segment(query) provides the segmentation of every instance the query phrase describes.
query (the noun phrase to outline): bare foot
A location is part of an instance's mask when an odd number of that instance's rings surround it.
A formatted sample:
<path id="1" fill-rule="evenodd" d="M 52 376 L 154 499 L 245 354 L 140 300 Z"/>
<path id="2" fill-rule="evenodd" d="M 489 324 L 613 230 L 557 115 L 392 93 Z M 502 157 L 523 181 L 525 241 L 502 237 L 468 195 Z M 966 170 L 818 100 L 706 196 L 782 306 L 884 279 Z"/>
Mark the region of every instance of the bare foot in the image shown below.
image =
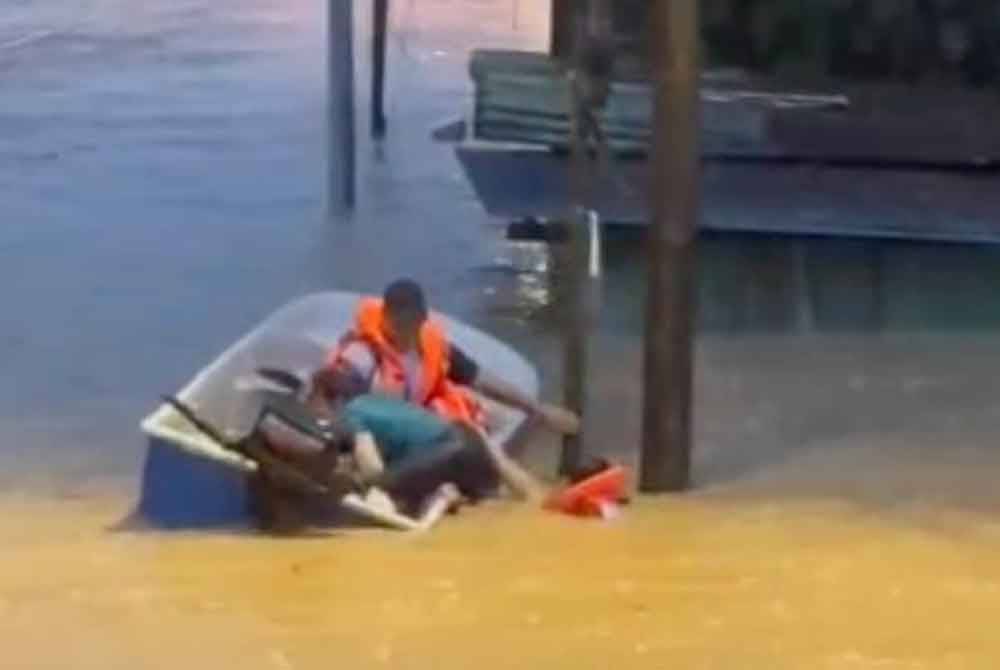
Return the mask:
<path id="1" fill-rule="evenodd" d="M 397 510 L 396 506 L 389 496 L 384 492 L 376 487 L 371 487 L 364 498 L 364 502 L 373 509 L 379 512 L 391 514 L 395 514 Z"/>
<path id="2" fill-rule="evenodd" d="M 435 494 L 436 497 L 446 503 L 449 512 L 456 511 L 461 505 L 463 500 L 463 496 L 457 487 L 451 483 L 446 483 L 441 485 Z"/>

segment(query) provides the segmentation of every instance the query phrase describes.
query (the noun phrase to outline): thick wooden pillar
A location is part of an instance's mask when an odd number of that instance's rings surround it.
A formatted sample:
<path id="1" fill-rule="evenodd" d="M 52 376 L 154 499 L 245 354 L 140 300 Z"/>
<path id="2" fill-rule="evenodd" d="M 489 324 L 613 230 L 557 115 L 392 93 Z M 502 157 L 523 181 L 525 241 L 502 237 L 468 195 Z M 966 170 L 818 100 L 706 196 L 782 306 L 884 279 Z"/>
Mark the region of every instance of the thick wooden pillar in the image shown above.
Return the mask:
<path id="1" fill-rule="evenodd" d="M 692 443 L 693 333 L 696 308 L 696 237 L 700 206 L 699 89 L 700 55 L 698 23 L 698 0 L 654 0 L 651 10 L 655 97 L 652 182 L 650 186 L 650 201 L 653 218 L 649 231 L 649 258 L 643 380 L 644 390 L 640 487 L 645 492 L 679 491 L 689 486 Z"/>

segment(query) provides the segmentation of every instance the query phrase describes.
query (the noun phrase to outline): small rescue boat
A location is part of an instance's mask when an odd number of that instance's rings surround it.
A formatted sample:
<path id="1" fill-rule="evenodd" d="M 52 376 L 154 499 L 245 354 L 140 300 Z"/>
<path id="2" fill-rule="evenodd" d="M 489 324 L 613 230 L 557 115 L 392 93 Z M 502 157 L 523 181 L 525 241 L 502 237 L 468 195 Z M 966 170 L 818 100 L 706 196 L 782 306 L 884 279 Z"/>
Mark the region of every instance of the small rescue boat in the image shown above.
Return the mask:
<path id="1" fill-rule="evenodd" d="M 260 378 L 255 372 L 263 368 L 283 369 L 305 379 L 322 364 L 328 351 L 350 327 L 360 295 L 346 292 L 328 292 L 305 296 L 278 310 L 195 375 L 175 396 L 227 436 L 235 439 L 251 430 L 261 408 Z M 193 528 L 246 523 L 250 517 L 247 483 L 257 464 L 218 444 L 197 430 L 169 403 L 164 403 L 142 421 L 141 430 L 149 438 L 137 513 L 145 521 L 155 526 L 170 528 Z M 445 315 L 438 313 L 431 315 L 443 325 L 451 340 L 493 373 L 537 398 L 540 383 L 536 369 L 513 349 L 489 335 Z M 513 441 L 526 421 L 524 414 L 484 399 L 490 436 L 501 445 Z"/>

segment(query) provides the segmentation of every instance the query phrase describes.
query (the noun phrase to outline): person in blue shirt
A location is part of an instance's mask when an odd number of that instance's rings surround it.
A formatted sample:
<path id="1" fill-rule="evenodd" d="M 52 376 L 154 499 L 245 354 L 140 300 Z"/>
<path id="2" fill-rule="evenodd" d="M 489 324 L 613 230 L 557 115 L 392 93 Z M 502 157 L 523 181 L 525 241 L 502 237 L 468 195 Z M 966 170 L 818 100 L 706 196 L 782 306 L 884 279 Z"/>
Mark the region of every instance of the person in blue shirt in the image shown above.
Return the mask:
<path id="1" fill-rule="evenodd" d="M 319 413 L 335 417 L 342 429 L 351 434 L 351 454 L 357 474 L 364 485 L 385 493 L 402 512 L 414 514 L 430 500 L 448 499 L 453 509 L 461 501 L 476 502 L 494 494 L 502 483 L 516 494 L 534 500 L 542 498 L 541 488 L 534 478 L 474 428 L 458 423 L 449 423 L 430 411 L 401 399 L 365 391 L 354 376 L 335 370 L 328 370 L 314 377 L 309 403 Z"/>

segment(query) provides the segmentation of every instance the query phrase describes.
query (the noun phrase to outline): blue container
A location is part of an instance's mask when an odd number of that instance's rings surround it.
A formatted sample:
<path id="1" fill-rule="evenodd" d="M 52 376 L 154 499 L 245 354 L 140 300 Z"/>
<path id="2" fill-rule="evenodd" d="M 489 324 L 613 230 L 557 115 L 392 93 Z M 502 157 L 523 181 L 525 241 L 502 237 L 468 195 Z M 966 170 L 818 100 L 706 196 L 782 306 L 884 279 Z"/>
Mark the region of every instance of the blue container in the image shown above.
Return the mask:
<path id="1" fill-rule="evenodd" d="M 244 473 L 209 459 L 197 457 L 158 438 L 150 438 L 143 470 L 138 515 L 153 527 L 178 530 L 197 529 L 247 524 L 251 521 L 247 477 Z"/>

